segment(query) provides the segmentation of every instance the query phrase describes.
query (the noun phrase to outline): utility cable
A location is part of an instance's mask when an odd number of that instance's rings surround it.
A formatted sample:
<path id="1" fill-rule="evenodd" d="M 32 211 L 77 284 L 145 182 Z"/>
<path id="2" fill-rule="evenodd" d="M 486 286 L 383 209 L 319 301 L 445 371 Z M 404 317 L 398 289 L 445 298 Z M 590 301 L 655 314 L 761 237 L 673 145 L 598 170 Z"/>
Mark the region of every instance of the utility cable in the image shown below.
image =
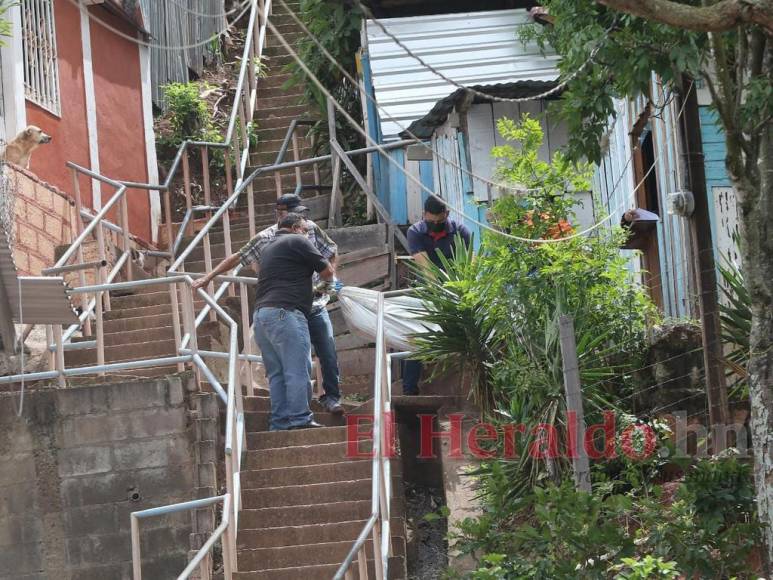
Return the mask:
<path id="1" fill-rule="evenodd" d="M 175 46 L 148 42 L 139 39 L 125 33 L 114 27 L 88 10 L 87 7 L 76 0 L 69 0 L 69 2 L 80 9 L 84 9 L 87 17 L 118 36 L 138 45 L 150 48 L 155 48 L 161 50 L 175 50 L 173 51 L 187 50 L 205 45 L 218 38 L 229 30 L 249 10 L 256 0 L 247 0 L 240 6 L 243 7 L 240 13 L 230 22 L 226 22 L 226 26 L 206 39 L 192 44 Z"/>
<path id="2" fill-rule="evenodd" d="M 400 127 L 402 133 L 406 133 L 411 138 L 420 143 L 442 161 L 469 176 L 474 180 L 485 185 L 518 193 L 524 193 L 534 191 L 544 191 L 544 188 L 521 188 L 502 182 L 495 182 L 472 171 L 440 154 L 438 150 L 427 144 L 398 120 L 389 113 L 366 89 L 362 93 L 368 101 L 381 111 L 386 118 Z M 290 7 L 286 4 L 285 0 L 279 0 L 279 2 L 294 21 L 325 56 L 344 76 L 352 85 L 359 92 L 359 83 L 346 69 L 327 49 L 317 36 L 312 33 L 305 24 Z M 540 99 L 540 95 L 528 98 L 531 100 Z M 469 143 L 470 147 L 477 150 L 483 150 Z M 490 150 L 485 153 L 490 154 Z"/>
<path id="3" fill-rule="evenodd" d="M 172 4 L 184 11 L 195 16 L 205 18 L 224 18 L 239 11 L 242 8 L 243 4 L 238 4 L 227 11 L 216 13 L 217 14 L 196 11 L 175 0 L 167 0 Z M 251 0 L 245 0 L 248 2 Z"/>
<path id="4" fill-rule="evenodd" d="M 591 52 L 588 58 L 580 67 L 561 82 L 549 90 L 539 95 L 517 98 L 498 97 L 461 84 L 446 76 L 409 49 L 404 43 L 391 32 L 386 27 L 360 0 L 356 0 L 356 3 L 368 19 L 375 23 L 379 29 L 412 58 L 432 73 L 453 86 L 468 91 L 477 96 L 498 102 L 522 103 L 546 98 L 564 89 L 568 83 L 575 79 L 589 64 L 593 63 L 596 55 L 601 47 L 601 40 Z M 605 31 L 604 38 L 609 34 L 616 22 Z"/>
<path id="5" fill-rule="evenodd" d="M 496 229 L 466 214 L 462 211 L 452 206 L 435 192 L 427 187 L 419 180 L 408 172 L 389 155 L 383 147 L 369 136 L 357 123 L 345 109 L 330 93 L 317 77 L 289 44 L 269 19 L 267 25 L 290 55 L 318 88 L 333 104 L 353 127 L 372 146 L 409 179 L 423 191 L 435 196 L 450 210 L 482 228 L 496 233 L 508 239 L 533 244 L 540 244 L 559 243 L 582 236 L 593 231 L 598 228 L 611 218 L 617 212 L 627 204 L 622 203 L 605 218 L 587 229 L 559 239 L 535 239 L 516 236 Z M 660 156 L 658 154 L 649 170 L 634 189 L 633 194 L 641 186 L 654 168 Z M 684 102 L 682 107 L 677 118 L 681 117 L 684 110 Z M 691 91 L 694 84 L 690 84 Z"/>

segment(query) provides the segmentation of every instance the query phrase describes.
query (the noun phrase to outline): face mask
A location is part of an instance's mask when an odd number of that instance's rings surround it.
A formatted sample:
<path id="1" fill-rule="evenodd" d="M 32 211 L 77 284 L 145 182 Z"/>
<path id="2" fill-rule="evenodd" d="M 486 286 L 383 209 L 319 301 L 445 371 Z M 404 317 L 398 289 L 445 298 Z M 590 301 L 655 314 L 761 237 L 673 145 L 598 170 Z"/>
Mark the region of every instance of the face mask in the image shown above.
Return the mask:
<path id="1" fill-rule="evenodd" d="M 445 221 L 439 222 L 432 222 L 425 220 L 428 230 L 434 233 L 439 233 L 445 230 L 446 223 Z"/>

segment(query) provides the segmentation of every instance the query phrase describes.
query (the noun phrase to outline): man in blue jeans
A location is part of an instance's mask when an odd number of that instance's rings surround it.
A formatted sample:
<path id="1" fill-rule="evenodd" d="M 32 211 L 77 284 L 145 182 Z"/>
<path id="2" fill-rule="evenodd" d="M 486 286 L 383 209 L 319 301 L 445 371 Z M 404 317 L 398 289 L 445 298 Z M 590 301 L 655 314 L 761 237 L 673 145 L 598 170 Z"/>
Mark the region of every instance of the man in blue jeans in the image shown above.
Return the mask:
<path id="1" fill-rule="evenodd" d="M 463 243 L 468 248 L 471 243 L 471 233 L 463 224 L 449 218 L 449 212 L 445 204 L 435 196 L 429 196 L 424 204 L 423 219 L 409 227 L 407 234 L 410 253 L 419 267 L 425 269 L 430 261 L 443 270 L 441 255 L 449 260 L 453 259 L 453 255 L 457 244 Z M 403 394 L 408 395 L 418 395 L 422 369 L 422 365 L 420 361 L 408 359 L 404 361 L 402 369 L 403 379 Z M 425 278 L 430 277 L 429 271 L 425 270 Z"/>
<path id="2" fill-rule="evenodd" d="M 318 273 L 326 286 L 325 291 L 332 292 L 335 272 L 330 264 L 307 238 L 305 220 L 300 214 L 289 213 L 279 221 L 276 238 L 261 251 L 261 261 L 256 298 L 256 308 L 253 321 L 256 341 L 260 348 L 270 388 L 271 410 L 270 430 L 284 430 L 321 426 L 314 421 L 309 405 L 311 400 L 311 342 L 307 317 L 311 314 L 313 298 L 312 275 Z M 208 276 L 212 277 L 220 273 L 222 263 Z M 209 282 L 204 277 L 194 285 L 200 287 Z M 234 261 L 230 256 L 224 262 Z"/>
<path id="3" fill-rule="evenodd" d="M 311 312 L 308 317 L 309 332 L 314 350 L 320 362 L 323 379 L 322 388 L 324 393 L 318 402 L 328 411 L 335 414 L 341 414 L 345 411 L 340 403 L 341 394 L 339 386 L 340 378 L 333 328 L 326 307 L 329 300 L 329 294 L 324 292 L 315 292 L 314 300 Z M 290 212 L 304 215 L 308 210 L 303 206 L 301 197 L 296 194 L 284 194 L 277 199 L 276 206 L 277 222 L 261 231 L 230 258 L 226 258 L 213 272 L 212 276 L 228 271 L 240 262 L 244 265 L 256 264 L 260 267 L 262 251 L 276 239 L 280 221 Z M 308 239 L 334 268 L 337 256 L 337 246 L 323 230 L 308 217 L 305 221 Z M 319 277 L 315 272 L 314 277 L 315 288 L 319 286 Z"/>

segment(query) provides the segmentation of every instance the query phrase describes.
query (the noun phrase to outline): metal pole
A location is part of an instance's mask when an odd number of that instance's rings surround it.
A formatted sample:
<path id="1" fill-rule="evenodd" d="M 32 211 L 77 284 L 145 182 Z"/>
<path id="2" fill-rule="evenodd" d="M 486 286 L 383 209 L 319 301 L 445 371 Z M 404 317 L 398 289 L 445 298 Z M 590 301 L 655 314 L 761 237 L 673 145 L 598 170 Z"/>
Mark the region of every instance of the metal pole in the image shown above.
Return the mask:
<path id="1" fill-rule="evenodd" d="M 189 156 L 187 146 L 184 150 L 182 159 L 183 169 L 183 176 L 184 188 L 186 203 L 186 211 L 191 212 L 192 205 L 190 177 Z M 190 221 L 186 228 L 186 235 L 193 235 L 193 225 Z"/>
<path id="2" fill-rule="evenodd" d="M 576 419 L 576 425 L 568 427 L 570 432 L 574 431 L 574 438 L 570 437 L 570 443 L 576 448 L 568 450 L 573 460 L 574 477 L 576 486 L 579 491 L 591 492 L 591 487 L 589 461 L 584 448 L 584 441 L 585 427 L 578 360 L 577 355 L 573 319 L 568 316 L 563 315 L 559 317 L 560 337 L 560 342 L 563 364 L 563 370 L 567 404 L 567 413 L 571 412 Z"/>
<path id="3" fill-rule="evenodd" d="M 132 559 L 133 573 L 133 580 L 141 580 L 142 575 L 141 566 L 141 549 L 139 529 L 139 519 L 132 513 L 130 517 L 131 527 Z"/>
<path id="4" fill-rule="evenodd" d="M 97 357 L 97 364 L 102 367 L 105 363 L 104 336 L 103 309 L 103 291 L 96 291 L 96 304 L 95 308 L 96 320 L 96 335 Z M 98 374 L 103 377 L 105 373 L 103 371 Z"/>

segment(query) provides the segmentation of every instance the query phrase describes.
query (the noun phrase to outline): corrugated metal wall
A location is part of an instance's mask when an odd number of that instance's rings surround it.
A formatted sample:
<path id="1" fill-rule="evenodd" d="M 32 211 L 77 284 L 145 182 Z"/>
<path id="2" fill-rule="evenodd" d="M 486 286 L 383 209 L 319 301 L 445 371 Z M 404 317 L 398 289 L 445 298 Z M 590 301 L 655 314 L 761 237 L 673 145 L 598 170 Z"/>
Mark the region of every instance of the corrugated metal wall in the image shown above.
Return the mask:
<path id="1" fill-rule="evenodd" d="M 669 193 L 675 192 L 683 188 L 680 167 L 678 127 L 675 121 L 678 111 L 673 100 L 659 116 L 652 117 L 650 122 L 654 143 L 656 162 L 655 172 L 659 197 L 660 219 L 657 228 L 660 262 L 660 272 L 655 274 L 654 283 L 661 285 L 665 314 L 674 317 L 685 317 L 694 315 L 696 311 L 696 289 L 690 249 L 689 225 L 685 218 L 667 213 Z M 636 206 L 634 168 L 631 159 L 631 139 L 629 133 L 631 126 L 647 102 L 643 98 L 633 102 L 618 101 L 616 105 L 619 115 L 610 137 L 609 148 L 594 176 L 593 183 L 594 192 L 607 211 L 612 213 L 611 225 L 618 225 L 625 211 Z M 629 256 L 632 272 L 638 273 L 641 266 L 637 252 L 622 250 Z M 664 98 L 657 83 L 653 79 L 653 95 L 660 95 L 659 102 Z"/>
<path id="2" fill-rule="evenodd" d="M 224 29 L 226 25 L 226 18 L 222 16 L 225 10 L 225 0 L 140 0 L 146 29 L 152 34 L 152 43 L 169 46 L 185 46 L 199 43 Z M 155 104 L 162 107 L 162 86 L 169 83 L 190 81 L 190 70 L 200 75 L 203 69 L 205 60 L 215 58 L 219 55 L 219 43 L 213 42 L 183 50 L 168 50 L 151 47 L 152 98 Z"/>
<path id="3" fill-rule="evenodd" d="M 536 45 L 524 46 L 517 36 L 519 28 L 530 24 L 527 10 L 509 10 L 386 19 L 382 20 L 387 29 L 404 43 L 410 50 L 451 79 L 466 86 L 510 82 L 526 79 L 548 81 L 557 79 L 556 56 L 543 57 Z M 452 93 L 456 88 L 424 67 L 381 31 L 373 22 L 369 21 L 366 25 L 369 59 L 372 81 L 378 103 L 404 127 L 429 112 L 436 102 Z M 381 114 L 381 131 L 385 141 L 394 139 L 403 128 Z"/>

